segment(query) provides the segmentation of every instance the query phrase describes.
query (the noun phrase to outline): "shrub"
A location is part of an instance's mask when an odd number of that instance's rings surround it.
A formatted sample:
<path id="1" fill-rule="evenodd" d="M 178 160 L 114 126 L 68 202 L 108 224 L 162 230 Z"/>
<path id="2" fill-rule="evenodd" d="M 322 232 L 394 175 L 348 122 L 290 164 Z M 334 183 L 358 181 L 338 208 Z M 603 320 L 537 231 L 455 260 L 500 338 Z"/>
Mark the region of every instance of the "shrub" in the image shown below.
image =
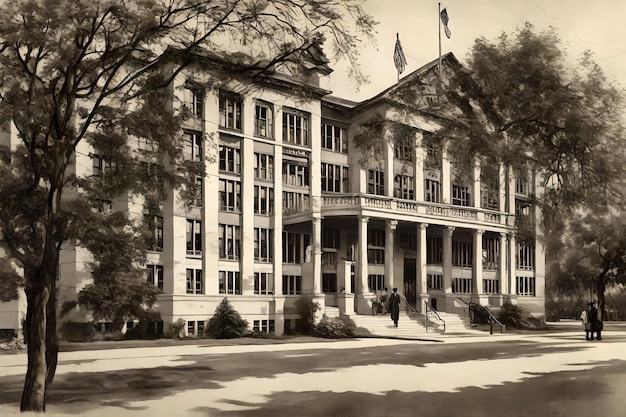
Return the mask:
<path id="1" fill-rule="evenodd" d="M 125 335 L 125 339 L 154 339 L 162 336 L 161 334 L 157 334 L 156 329 L 157 323 L 162 322 L 160 312 L 151 310 L 147 310 L 138 317 L 139 321 L 132 329 L 127 331 Z"/>
<path id="2" fill-rule="evenodd" d="M 94 322 L 75 322 L 69 321 L 62 324 L 60 330 L 60 335 L 63 340 L 71 342 L 87 342 L 94 341 L 96 336 L 96 332 L 94 328 Z"/>
<path id="3" fill-rule="evenodd" d="M 338 318 L 329 318 L 324 316 L 320 322 L 315 326 L 313 334 L 314 336 L 333 339 L 353 337 L 354 335 L 352 329 L 348 325 L 345 320 Z"/>
<path id="4" fill-rule="evenodd" d="M 185 327 L 186 323 L 186 322 L 183 318 L 179 318 L 177 321 L 172 323 L 171 325 L 172 333 L 172 337 L 175 338 L 181 338 L 181 333 Z"/>
<path id="5" fill-rule="evenodd" d="M 320 308 L 318 303 L 307 297 L 303 296 L 295 302 L 297 311 L 300 317 L 300 320 L 296 322 L 296 332 L 306 335 L 312 335 L 315 329 L 315 314 Z"/>
<path id="6" fill-rule="evenodd" d="M 528 312 L 519 306 L 510 304 L 504 304 L 501 309 L 498 315 L 498 320 L 503 324 L 510 328 L 527 329 L 538 329 L 545 328 L 545 323 L 541 320 L 533 316 Z"/>
<path id="7" fill-rule="evenodd" d="M 248 332 L 248 322 L 242 318 L 236 310 L 231 306 L 225 297 L 215 310 L 214 315 L 208 322 L 205 333 L 210 336 L 219 339 L 227 339 L 245 337 Z"/>

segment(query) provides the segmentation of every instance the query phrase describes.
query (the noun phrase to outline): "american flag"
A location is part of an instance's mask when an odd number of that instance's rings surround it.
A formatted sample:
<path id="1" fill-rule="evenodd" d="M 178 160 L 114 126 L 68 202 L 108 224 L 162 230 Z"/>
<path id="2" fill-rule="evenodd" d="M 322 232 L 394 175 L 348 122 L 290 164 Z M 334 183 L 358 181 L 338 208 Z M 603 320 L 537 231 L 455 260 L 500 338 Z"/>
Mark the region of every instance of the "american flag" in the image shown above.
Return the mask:
<path id="1" fill-rule="evenodd" d="M 398 73 L 399 74 L 403 72 L 407 64 L 407 62 L 400 43 L 399 39 L 399 35 L 397 35 L 397 38 L 395 46 L 393 58 L 394 58 L 394 63 L 397 69 Z"/>
<path id="2" fill-rule="evenodd" d="M 444 8 L 441 12 L 440 14 L 441 20 L 444 26 L 444 30 L 447 37 L 448 38 L 452 37 L 451 36 L 451 32 L 448 26 L 449 19 L 446 8 Z"/>

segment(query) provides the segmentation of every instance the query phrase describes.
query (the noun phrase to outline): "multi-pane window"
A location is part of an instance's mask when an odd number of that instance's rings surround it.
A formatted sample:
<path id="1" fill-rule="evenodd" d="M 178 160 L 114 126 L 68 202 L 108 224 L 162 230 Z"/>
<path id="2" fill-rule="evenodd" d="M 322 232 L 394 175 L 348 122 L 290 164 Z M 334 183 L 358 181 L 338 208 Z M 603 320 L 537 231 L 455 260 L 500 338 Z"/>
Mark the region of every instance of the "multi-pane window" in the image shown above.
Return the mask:
<path id="1" fill-rule="evenodd" d="M 201 162 L 203 159 L 203 137 L 202 133 L 194 131 L 185 131 L 184 136 L 185 134 L 184 153 L 185 159 L 193 161 Z"/>
<path id="2" fill-rule="evenodd" d="M 164 270 L 163 265 L 150 264 L 146 266 L 147 276 L 147 282 L 153 285 L 162 291 L 163 290 L 164 276 Z"/>
<path id="3" fill-rule="evenodd" d="M 270 214 L 273 212 L 274 196 L 274 192 L 273 188 L 265 186 L 260 186 L 254 185 L 254 213 L 264 215 Z"/>
<path id="4" fill-rule="evenodd" d="M 255 179 L 269 180 L 273 180 L 273 172 L 274 168 L 273 157 L 272 155 L 263 154 L 259 153 L 255 153 L 254 168 L 255 175 Z"/>
<path id="5" fill-rule="evenodd" d="M 408 251 L 417 251 L 417 240 L 416 235 L 404 232 L 400 232 L 398 235 L 398 244 L 403 250 Z"/>
<path id="6" fill-rule="evenodd" d="M 201 220 L 187 219 L 186 228 L 186 251 L 187 255 L 198 256 L 202 254 L 202 233 Z"/>
<path id="7" fill-rule="evenodd" d="M 330 124 L 322 124 L 322 148 L 337 152 L 347 153 L 348 149 L 347 130 Z"/>
<path id="8" fill-rule="evenodd" d="M 442 161 L 442 146 L 430 143 L 425 147 L 426 152 L 425 165 L 428 169 L 440 169 Z"/>
<path id="9" fill-rule="evenodd" d="M 139 150 L 152 151 L 156 151 L 157 147 L 157 143 L 153 140 L 146 137 L 137 137 L 137 147 Z"/>
<path id="10" fill-rule="evenodd" d="M 240 250 L 241 240 L 240 235 L 241 233 L 240 226 L 234 225 L 219 224 L 219 257 L 222 259 L 239 259 L 240 255 Z"/>
<path id="11" fill-rule="evenodd" d="M 309 167 L 304 165 L 299 164 L 295 163 L 285 162 L 283 164 L 282 176 L 283 174 L 283 184 L 292 186 L 303 187 L 309 187 Z"/>
<path id="12" fill-rule="evenodd" d="M 340 249 L 340 229 L 331 227 L 324 227 L 322 230 L 321 240 L 322 238 L 322 248 L 327 249 Z"/>
<path id="13" fill-rule="evenodd" d="M 368 170 L 368 194 L 383 195 L 385 194 L 384 177 L 384 172 L 376 170 Z"/>
<path id="14" fill-rule="evenodd" d="M 186 269 L 186 294 L 204 294 L 203 275 L 203 271 L 200 269 Z"/>
<path id="15" fill-rule="evenodd" d="M 309 239 L 309 235 L 305 235 L 291 232 L 283 232 L 283 258 L 282 256 L 283 263 L 299 264 L 306 260 L 304 252 L 308 244 Z"/>
<path id="16" fill-rule="evenodd" d="M 441 203 L 441 186 L 438 180 L 426 178 L 425 181 L 424 196 L 424 200 L 428 202 Z"/>
<path id="17" fill-rule="evenodd" d="M 203 117 L 204 99 L 204 92 L 201 88 L 197 88 L 189 86 L 186 86 L 183 93 L 184 105 L 194 116 L 199 117 Z"/>
<path id="18" fill-rule="evenodd" d="M 529 185 L 528 176 L 526 172 L 518 172 L 516 176 L 516 181 L 515 190 L 516 194 L 527 195 L 530 193 L 530 189 Z"/>
<path id="19" fill-rule="evenodd" d="M 117 170 L 117 164 L 109 159 L 101 155 L 91 154 L 92 164 L 92 175 L 99 178 L 101 182 L 105 182 L 107 177 L 115 175 L 115 171 Z"/>
<path id="20" fill-rule="evenodd" d="M 164 231 L 163 226 L 163 217 L 159 216 L 149 216 L 145 215 L 144 218 L 144 224 L 147 224 L 150 234 L 148 238 L 147 244 L 150 250 L 157 251 L 163 251 L 163 235 Z"/>
<path id="21" fill-rule="evenodd" d="M 525 270 L 534 270 L 534 265 L 535 249 L 533 243 L 523 243 L 517 242 L 517 268 Z"/>
<path id="22" fill-rule="evenodd" d="M 259 102 L 255 105 L 254 134 L 257 136 L 265 138 L 273 138 L 273 109 L 271 105 L 264 103 Z"/>
<path id="23" fill-rule="evenodd" d="M 334 273 L 323 273 L 322 276 L 322 292 L 325 293 L 336 293 L 337 291 L 337 275 Z"/>
<path id="24" fill-rule="evenodd" d="M 459 206 L 470 206 L 470 192 L 468 187 L 454 184 L 452 186 L 452 204 Z"/>
<path id="25" fill-rule="evenodd" d="M 220 117 L 219 126 L 223 128 L 238 130 L 241 130 L 242 126 L 242 101 L 240 97 L 231 94 L 221 93 L 219 100 L 219 107 Z"/>
<path id="26" fill-rule="evenodd" d="M 443 288 L 443 275 L 441 274 L 427 274 L 427 288 L 429 289 L 438 290 L 442 290 Z"/>
<path id="27" fill-rule="evenodd" d="M 187 336 L 193 337 L 202 336 L 204 332 L 204 326 L 205 322 L 203 321 L 187 321 Z"/>
<path id="28" fill-rule="evenodd" d="M 283 141 L 289 143 L 302 146 L 309 146 L 309 117 L 303 113 L 292 111 L 283 111 Z"/>
<path id="29" fill-rule="evenodd" d="M 269 229 L 261 228 L 254 228 L 254 255 L 255 261 L 266 262 L 271 262 L 273 258 L 273 230 Z"/>
<path id="30" fill-rule="evenodd" d="M 415 152 L 413 143 L 408 140 L 403 140 L 395 144 L 394 151 L 395 157 L 402 160 L 408 161 L 412 161 L 414 158 L 414 154 Z"/>
<path id="31" fill-rule="evenodd" d="M 283 275 L 282 278 L 283 284 L 282 282 L 283 292 L 284 295 L 294 295 L 301 294 L 302 280 L 302 276 L 292 275 Z"/>
<path id="32" fill-rule="evenodd" d="M 254 294 L 265 295 L 273 294 L 273 273 L 255 273 L 254 276 L 255 279 L 254 284 Z"/>
<path id="33" fill-rule="evenodd" d="M 530 216 L 531 212 L 531 206 L 528 202 L 524 202 L 519 200 L 516 200 L 515 205 L 515 213 L 516 217 L 521 218 Z"/>
<path id="34" fill-rule="evenodd" d="M 239 174 L 241 173 L 241 160 L 240 149 L 238 148 L 229 147 L 220 145 L 219 150 L 219 170 Z"/>
<path id="35" fill-rule="evenodd" d="M 337 165 L 322 163 L 321 166 L 321 179 L 322 183 L 321 188 L 322 192 L 347 192 L 348 186 L 348 167 Z"/>
<path id="36" fill-rule="evenodd" d="M 535 296 L 536 292 L 536 282 L 535 277 L 531 276 L 516 276 L 516 294 L 520 296 Z"/>
<path id="37" fill-rule="evenodd" d="M 497 279 L 483 279 L 483 287 L 482 292 L 485 294 L 498 294 L 499 292 L 499 280 Z"/>
<path id="38" fill-rule="evenodd" d="M 498 175 L 498 170 L 492 166 L 484 166 L 481 170 L 481 207 L 486 209 L 495 210 L 499 210 L 499 198 Z"/>
<path id="39" fill-rule="evenodd" d="M 442 260 L 443 244 L 442 238 L 436 237 L 427 237 L 426 243 L 427 247 L 426 256 L 427 260 L 427 264 L 442 264 Z"/>
<path id="40" fill-rule="evenodd" d="M 453 278 L 452 285 L 452 292 L 455 293 L 472 293 L 472 278 Z"/>
<path id="41" fill-rule="evenodd" d="M 224 211 L 237 212 L 241 212 L 241 182 L 233 180 L 219 179 L 219 186 L 220 210 Z"/>
<path id="42" fill-rule="evenodd" d="M 397 198 L 412 200 L 414 199 L 414 179 L 412 176 L 400 175 L 396 175 L 394 181 L 394 196 Z"/>
<path id="43" fill-rule="evenodd" d="M 275 320 L 254 320 L 253 323 L 253 329 L 254 331 L 258 331 L 264 333 L 273 333 L 275 330 Z"/>
<path id="44" fill-rule="evenodd" d="M 369 229 L 367 238 L 368 242 L 368 263 L 373 264 L 385 264 L 385 231 L 378 229 Z"/>
<path id="45" fill-rule="evenodd" d="M 283 191 L 283 214 L 286 215 L 304 212 L 308 211 L 310 206 L 310 198 L 308 194 L 287 191 Z"/>
<path id="46" fill-rule="evenodd" d="M 483 245 L 483 269 L 494 270 L 498 269 L 499 251 L 499 239 L 489 238 L 485 238 Z"/>
<path id="47" fill-rule="evenodd" d="M 370 292 L 374 292 L 381 291 L 384 289 L 384 275 L 376 274 L 371 274 L 369 275 L 368 276 L 368 287 Z"/>
<path id="48" fill-rule="evenodd" d="M 454 266 L 465 267 L 471 267 L 473 262 L 473 243 L 466 241 L 452 241 L 452 263 Z"/>
<path id="49" fill-rule="evenodd" d="M 238 295 L 241 294 L 241 283 L 240 272 L 236 271 L 219 271 L 219 294 L 234 294 Z"/>

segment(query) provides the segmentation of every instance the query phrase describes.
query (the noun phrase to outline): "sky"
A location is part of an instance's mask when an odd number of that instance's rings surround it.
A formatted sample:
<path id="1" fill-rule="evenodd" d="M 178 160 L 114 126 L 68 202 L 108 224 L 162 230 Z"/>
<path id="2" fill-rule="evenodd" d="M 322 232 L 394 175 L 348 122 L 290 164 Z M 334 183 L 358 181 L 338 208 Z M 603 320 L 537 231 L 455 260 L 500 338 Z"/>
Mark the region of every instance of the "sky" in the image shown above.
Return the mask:
<path id="1" fill-rule="evenodd" d="M 626 0 L 441 0 L 441 9 L 447 9 L 451 39 L 441 34 L 442 54 L 452 52 L 463 64 L 476 38 L 482 37 L 493 41 L 503 32 L 512 33 L 526 22 L 533 24 L 537 32 L 555 27 L 570 61 L 573 66 L 584 50 L 593 51 L 595 61 L 601 66 L 609 79 L 626 87 L 626 25 L 623 20 L 626 15 Z M 438 58 L 439 53 L 438 28 L 439 23 L 438 0 L 366 0 L 363 8 L 377 20 L 377 45 L 366 45 L 362 50 L 360 60 L 363 72 L 369 77 L 370 83 L 359 87 L 346 76 L 346 62 L 333 63 L 334 71 L 322 87 L 331 90 L 333 95 L 352 100 L 359 101 L 372 97 L 396 83 L 397 74 L 393 61 L 393 52 L 397 32 L 408 64 L 401 77 Z"/>

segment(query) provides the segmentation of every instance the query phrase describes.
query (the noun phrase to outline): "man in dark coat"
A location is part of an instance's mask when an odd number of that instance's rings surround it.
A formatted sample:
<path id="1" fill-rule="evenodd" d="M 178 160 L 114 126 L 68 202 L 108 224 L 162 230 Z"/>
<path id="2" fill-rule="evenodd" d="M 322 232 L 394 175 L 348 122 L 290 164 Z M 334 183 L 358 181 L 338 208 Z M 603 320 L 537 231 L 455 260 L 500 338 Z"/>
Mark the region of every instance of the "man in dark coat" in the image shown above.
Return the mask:
<path id="1" fill-rule="evenodd" d="M 602 321 L 601 314 L 598 310 L 594 302 L 589 302 L 589 310 L 587 314 L 590 328 L 590 338 L 587 340 L 594 340 L 594 332 L 598 341 L 602 340 L 601 333 L 603 325 Z"/>
<path id="2" fill-rule="evenodd" d="M 395 327 L 398 327 L 399 314 L 400 308 L 400 303 L 401 299 L 399 294 L 397 292 L 397 288 L 393 288 L 393 291 L 389 297 L 389 310 L 391 314 L 391 319 L 393 320 Z"/>

